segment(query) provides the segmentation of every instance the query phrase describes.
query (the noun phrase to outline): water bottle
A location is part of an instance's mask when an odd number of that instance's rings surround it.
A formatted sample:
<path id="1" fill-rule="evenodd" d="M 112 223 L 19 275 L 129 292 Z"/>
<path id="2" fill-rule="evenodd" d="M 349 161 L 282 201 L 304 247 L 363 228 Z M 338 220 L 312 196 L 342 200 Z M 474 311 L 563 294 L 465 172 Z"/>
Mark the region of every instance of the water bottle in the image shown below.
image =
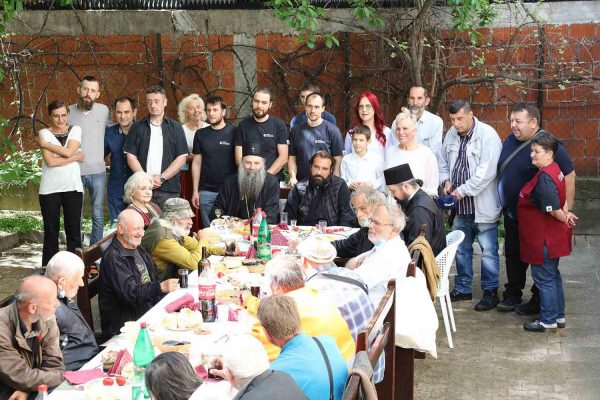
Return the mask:
<path id="1" fill-rule="evenodd" d="M 270 260 L 272 255 L 271 246 L 271 235 L 267 220 L 264 218 L 261 223 L 258 234 L 258 257 L 262 260 Z"/>
<path id="2" fill-rule="evenodd" d="M 251 243 L 254 244 L 258 239 L 258 234 L 263 218 L 263 213 L 261 208 L 257 208 L 251 222 Z"/>
<path id="3" fill-rule="evenodd" d="M 36 397 L 35 396 L 35 400 L 46 400 L 48 397 L 48 389 L 47 385 L 43 384 L 40 384 L 37 388 L 38 393 Z"/>
<path id="4" fill-rule="evenodd" d="M 145 400 L 150 398 L 144 379 L 145 372 L 149 364 L 151 363 L 155 356 L 153 345 L 147 330 L 147 324 L 144 322 L 140 322 L 140 331 L 136 341 L 133 353 L 134 369 L 134 377 L 132 385 L 132 400 Z"/>

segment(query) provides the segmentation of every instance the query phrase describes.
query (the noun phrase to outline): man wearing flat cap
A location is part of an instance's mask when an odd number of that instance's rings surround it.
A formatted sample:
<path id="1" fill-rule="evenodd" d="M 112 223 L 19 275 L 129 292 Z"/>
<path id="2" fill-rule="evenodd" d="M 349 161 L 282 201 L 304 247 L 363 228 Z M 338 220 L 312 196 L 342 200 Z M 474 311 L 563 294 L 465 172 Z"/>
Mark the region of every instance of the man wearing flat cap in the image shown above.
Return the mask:
<path id="1" fill-rule="evenodd" d="M 408 246 L 418 237 L 421 225 L 425 225 L 425 236 L 436 256 L 445 248 L 446 244 L 443 217 L 441 211 L 435 202 L 420 186 L 420 182 L 414 178 L 409 164 L 402 164 L 391 168 L 384 170 L 384 175 L 387 187 L 390 192 L 402 207 L 407 217 L 407 224 L 402 233 L 405 242 Z"/>
<path id="2" fill-rule="evenodd" d="M 172 198 L 165 201 L 163 205 L 162 212 L 159 219 L 155 219 L 146 231 L 142 240 L 142 245 L 151 255 L 157 266 L 160 279 L 177 278 L 179 269 L 196 270 L 199 261 L 202 257 L 202 248 L 207 247 L 208 255 L 225 255 L 223 247 L 209 245 L 205 234 L 202 230 L 194 233 L 193 237 L 189 236 L 192 225 L 192 218 L 194 214 L 187 200 L 180 198 Z"/>
<path id="3" fill-rule="evenodd" d="M 262 155 L 260 143 L 245 143 L 242 147 L 242 160 L 238 168 L 238 173 L 226 179 L 219 192 L 209 216 L 211 220 L 215 219 L 215 210 L 220 209 L 222 215 L 232 216 L 247 219 L 253 216 L 255 209 L 260 208 L 266 213 L 268 224 L 276 224 L 279 207 L 279 180 L 265 170 L 265 160 Z"/>

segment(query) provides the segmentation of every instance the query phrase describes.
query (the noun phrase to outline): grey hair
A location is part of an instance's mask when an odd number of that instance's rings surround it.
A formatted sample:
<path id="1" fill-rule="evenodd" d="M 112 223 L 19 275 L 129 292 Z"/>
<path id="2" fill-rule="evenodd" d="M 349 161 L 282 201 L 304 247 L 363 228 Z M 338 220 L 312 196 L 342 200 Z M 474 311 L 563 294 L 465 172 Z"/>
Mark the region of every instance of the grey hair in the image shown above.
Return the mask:
<path id="1" fill-rule="evenodd" d="M 386 204 L 386 199 L 384 194 L 367 185 L 360 185 L 351 193 L 351 202 L 353 203 L 356 197 L 362 194 L 367 205 L 374 206 L 382 205 Z"/>
<path id="2" fill-rule="evenodd" d="M 410 112 L 410 110 L 405 107 L 402 107 L 401 112 L 396 116 L 395 120 L 396 126 L 398 126 L 400 122 L 406 120 L 406 121 L 410 121 L 415 129 L 416 129 L 417 123 L 417 119 L 415 115 Z"/>
<path id="3" fill-rule="evenodd" d="M 152 177 L 147 173 L 142 171 L 138 171 L 133 174 L 127 181 L 124 186 L 124 192 L 123 201 L 128 204 L 131 204 L 133 200 L 132 197 L 132 192 L 140 186 L 142 181 L 145 180 L 149 181 L 152 185 Z"/>
<path id="4" fill-rule="evenodd" d="M 46 276 L 56 282 L 60 278 L 74 274 L 77 269 L 84 270 L 84 264 L 82 259 L 73 253 L 66 251 L 58 251 L 49 261 L 46 267 L 45 276 Z"/>
<path id="5" fill-rule="evenodd" d="M 402 232 L 406 225 L 406 216 L 400 207 L 396 204 L 386 204 L 381 207 L 385 207 L 387 212 L 389 221 L 388 223 L 397 228 L 399 232 Z"/>
<path id="6" fill-rule="evenodd" d="M 263 345 L 253 336 L 247 335 L 239 335 L 232 337 L 227 346 L 224 350 L 222 359 L 224 368 L 229 369 L 236 380 L 242 386 L 269 368 L 269 362 L 268 357 Z"/>
<path id="7" fill-rule="evenodd" d="M 304 281 L 305 277 L 302 267 L 290 258 L 283 256 L 281 257 L 276 257 L 268 263 L 266 267 L 265 276 L 271 287 L 277 287 L 286 293 L 304 287 Z"/>
<path id="8" fill-rule="evenodd" d="M 186 124 L 187 120 L 185 109 L 190 101 L 197 100 L 199 101 L 203 110 L 201 114 L 201 119 L 203 122 L 206 118 L 205 103 L 201 97 L 198 94 L 194 93 L 189 95 L 181 100 L 178 106 L 178 117 L 181 124 Z"/>

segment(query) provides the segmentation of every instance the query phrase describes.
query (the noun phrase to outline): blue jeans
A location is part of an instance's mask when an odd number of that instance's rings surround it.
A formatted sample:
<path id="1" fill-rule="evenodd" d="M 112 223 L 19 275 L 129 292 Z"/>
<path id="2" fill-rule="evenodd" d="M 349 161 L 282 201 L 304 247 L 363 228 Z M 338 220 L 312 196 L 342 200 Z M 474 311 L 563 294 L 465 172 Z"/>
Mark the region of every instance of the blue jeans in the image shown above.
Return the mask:
<path id="1" fill-rule="evenodd" d="M 104 210 L 104 201 L 106 186 L 106 173 L 104 172 L 97 174 L 83 175 L 81 178 L 84 189 L 84 197 L 86 187 L 89 192 L 91 204 L 92 229 L 91 233 L 90 244 L 91 245 L 101 240 L 103 236 L 104 218 L 103 212 Z"/>
<path id="2" fill-rule="evenodd" d="M 115 225 L 119 214 L 128 206 L 123 202 L 124 190 L 124 182 L 121 186 L 120 182 L 110 182 L 110 180 L 107 189 L 107 197 L 109 216 L 111 226 Z M 120 185 L 115 185 L 117 183 Z"/>
<path id="3" fill-rule="evenodd" d="M 462 230 L 465 234 L 465 239 L 458 248 L 456 256 L 457 275 L 455 278 L 455 284 L 454 289 L 462 293 L 472 293 L 473 261 L 473 249 L 472 245 L 476 235 L 480 246 L 482 250 L 481 267 L 481 286 L 483 290 L 496 290 L 499 285 L 499 264 L 498 223 L 475 223 L 473 214 L 469 215 L 456 215 L 452 229 L 455 230 Z"/>
<path id="4" fill-rule="evenodd" d="M 204 190 L 199 191 L 200 201 L 200 206 L 201 214 L 203 222 L 203 226 L 206 228 L 210 227 L 210 222 L 209 215 L 212 208 L 215 202 L 218 192 L 208 191 Z"/>
<path id="5" fill-rule="evenodd" d="M 548 249 L 544 245 L 544 261 L 542 265 L 531 264 L 531 269 L 532 277 L 539 291 L 540 301 L 540 321 L 546 324 L 552 324 L 556 323 L 557 318 L 565 318 L 565 301 L 562 280 L 560 272 L 558 268 L 559 264 L 559 258 L 550 259 L 548 255 Z"/>

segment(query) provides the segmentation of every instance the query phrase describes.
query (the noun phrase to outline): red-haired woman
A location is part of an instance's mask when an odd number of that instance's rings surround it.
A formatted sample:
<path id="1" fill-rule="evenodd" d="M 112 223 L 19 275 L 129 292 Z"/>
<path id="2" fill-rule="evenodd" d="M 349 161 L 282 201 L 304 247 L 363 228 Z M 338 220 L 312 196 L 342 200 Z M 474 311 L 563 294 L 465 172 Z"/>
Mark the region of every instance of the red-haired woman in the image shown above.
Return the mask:
<path id="1" fill-rule="evenodd" d="M 356 119 L 354 125 L 365 125 L 369 127 L 371 131 L 371 140 L 368 146 L 368 151 L 377 154 L 383 160 L 385 160 L 385 149 L 391 145 L 391 130 L 385 125 L 383 116 L 381 110 L 380 102 L 375 94 L 371 92 L 364 92 L 359 95 L 355 110 Z M 345 141 L 345 154 L 349 154 L 353 152 L 351 135 L 346 134 Z"/>

